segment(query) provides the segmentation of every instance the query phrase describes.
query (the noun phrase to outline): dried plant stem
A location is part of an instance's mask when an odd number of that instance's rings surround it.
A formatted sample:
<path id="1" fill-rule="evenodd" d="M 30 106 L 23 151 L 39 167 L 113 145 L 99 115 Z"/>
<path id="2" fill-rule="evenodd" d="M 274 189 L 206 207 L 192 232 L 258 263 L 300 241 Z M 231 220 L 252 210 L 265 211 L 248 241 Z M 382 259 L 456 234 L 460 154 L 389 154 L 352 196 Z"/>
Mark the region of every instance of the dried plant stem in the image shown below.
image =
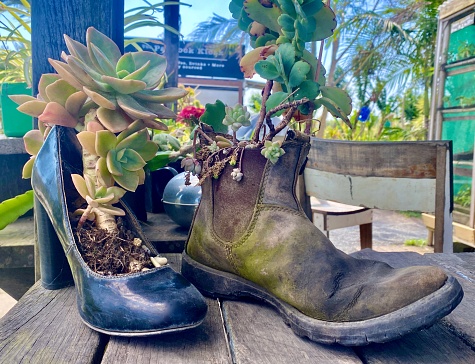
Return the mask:
<path id="1" fill-rule="evenodd" d="M 196 135 L 198 134 L 204 138 L 211 144 L 214 142 L 213 139 L 212 139 L 205 133 L 199 128 L 198 127 L 195 131 L 195 138 L 196 140 Z M 195 144 L 195 139 L 194 141 L 194 146 Z"/>
<path id="2" fill-rule="evenodd" d="M 275 128 L 275 130 L 271 131 L 265 136 L 264 140 L 270 140 L 287 126 L 290 122 L 292 118 L 294 113 L 300 105 L 307 103 L 310 99 L 304 98 L 303 99 L 280 105 L 270 110 L 265 116 L 270 118 L 270 116 L 280 111 L 286 109 L 290 109 L 286 113 L 282 121 Z"/>
<path id="3" fill-rule="evenodd" d="M 270 95 L 273 86 L 273 82 L 272 80 L 268 80 L 263 90 L 262 95 L 262 99 L 261 108 L 259 116 L 254 132 L 253 142 L 259 142 L 259 138 L 260 130 L 266 118 L 266 108 L 265 106 L 266 102 Z"/>

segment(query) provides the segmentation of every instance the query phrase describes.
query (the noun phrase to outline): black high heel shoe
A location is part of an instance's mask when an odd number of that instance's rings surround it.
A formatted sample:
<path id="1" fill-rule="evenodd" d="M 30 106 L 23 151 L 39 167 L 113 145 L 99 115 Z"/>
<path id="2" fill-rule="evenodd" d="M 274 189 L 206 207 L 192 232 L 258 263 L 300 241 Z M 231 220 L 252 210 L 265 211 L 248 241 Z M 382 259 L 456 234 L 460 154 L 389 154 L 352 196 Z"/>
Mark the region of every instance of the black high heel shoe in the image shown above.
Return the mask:
<path id="1" fill-rule="evenodd" d="M 207 306 L 205 300 L 194 286 L 168 265 L 142 272 L 111 276 L 100 275 L 91 270 L 83 259 L 76 244 L 68 215 L 68 201 L 65 196 L 76 193 L 71 178 L 71 173 L 80 173 L 82 169 L 81 150 L 73 129 L 55 126 L 50 133 L 36 158 L 32 178 L 32 183 L 35 194 L 42 207 L 37 203 L 38 213 L 37 226 L 43 286 L 50 289 L 57 289 L 72 283 L 71 275 L 76 285 L 78 310 L 83 321 L 94 330 L 112 335 L 131 336 L 142 336 L 182 330 L 199 325 L 205 317 Z M 158 253 L 144 236 L 136 219 L 124 205 L 129 225 L 154 255 Z M 50 221 L 40 212 L 44 209 Z M 65 256 L 69 264 L 70 270 L 66 263 Z M 53 234 L 53 227 L 57 238 Z"/>

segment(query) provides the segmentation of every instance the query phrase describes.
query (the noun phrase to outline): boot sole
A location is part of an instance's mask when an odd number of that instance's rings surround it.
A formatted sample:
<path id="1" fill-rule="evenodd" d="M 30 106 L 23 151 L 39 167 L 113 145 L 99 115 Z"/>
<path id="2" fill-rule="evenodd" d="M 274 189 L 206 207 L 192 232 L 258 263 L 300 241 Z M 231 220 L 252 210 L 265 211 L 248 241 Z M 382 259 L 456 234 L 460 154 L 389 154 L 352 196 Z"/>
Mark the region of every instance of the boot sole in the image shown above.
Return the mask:
<path id="1" fill-rule="evenodd" d="M 184 252 L 182 262 L 182 274 L 204 294 L 216 298 L 223 298 L 235 300 L 241 298 L 253 298 L 267 303 L 274 307 L 282 317 L 285 323 L 299 336 L 304 336 L 313 341 L 328 344 L 337 343 L 346 346 L 361 346 L 373 343 L 384 343 L 401 337 L 411 332 L 429 327 L 454 309 L 463 298 L 463 290 L 459 283 L 454 277 L 450 276 L 441 288 L 429 295 L 411 304 L 393 312 L 382 316 L 362 321 L 346 322 L 332 322 L 315 319 L 307 316 L 292 306 L 277 298 L 261 287 L 236 275 L 211 268 L 194 260 Z"/>

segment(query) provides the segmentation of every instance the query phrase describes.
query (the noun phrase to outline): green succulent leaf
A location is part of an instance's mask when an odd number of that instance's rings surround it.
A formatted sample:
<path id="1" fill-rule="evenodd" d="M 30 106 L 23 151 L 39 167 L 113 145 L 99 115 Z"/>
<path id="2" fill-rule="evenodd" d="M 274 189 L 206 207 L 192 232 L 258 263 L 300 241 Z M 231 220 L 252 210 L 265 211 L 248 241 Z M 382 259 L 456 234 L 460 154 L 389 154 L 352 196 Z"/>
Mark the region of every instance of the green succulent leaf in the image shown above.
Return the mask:
<path id="1" fill-rule="evenodd" d="M 43 74 L 40 78 L 38 85 L 38 89 L 40 97 L 46 102 L 50 101 L 47 95 L 46 89 L 48 86 L 61 79 L 61 77 L 59 74 L 55 74 L 47 73 L 48 74 Z"/>
<path id="2" fill-rule="evenodd" d="M 113 186 L 114 182 L 113 176 L 112 175 L 109 171 L 107 166 L 107 162 L 106 158 L 99 158 L 96 164 L 96 172 L 99 183 L 104 186 Z"/>
<path id="3" fill-rule="evenodd" d="M 95 59 L 97 62 L 101 71 L 106 75 L 113 77 L 117 76 L 116 75 L 115 66 L 111 63 L 107 57 L 96 45 L 90 43 L 89 48 L 91 49 Z"/>
<path id="4" fill-rule="evenodd" d="M 70 54 L 79 59 L 85 63 L 90 63 L 91 68 L 93 66 L 90 60 L 88 52 L 87 47 L 85 46 L 81 43 L 74 40 L 68 36 L 64 35 L 65 42 Z"/>
<path id="5" fill-rule="evenodd" d="M 86 42 L 88 46 L 89 54 L 90 58 L 93 59 L 91 55 L 91 51 L 89 46 L 91 43 L 98 47 L 105 56 L 105 57 L 109 59 L 112 64 L 117 64 L 121 56 L 121 53 L 117 45 L 109 38 L 103 34 L 92 27 L 89 27 L 86 33 Z"/>
<path id="6" fill-rule="evenodd" d="M 34 100 L 23 103 L 16 109 L 19 111 L 28 115 L 35 117 L 39 117 L 44 111 L 47 105 L 47 102 L 45 102 L 38 100 Z"/>
<path id="7" fill-rule="evenodd" d="M 136 92 L 133 96 L 135 99 L 153 102 L 158 103 L 163 103 L 172 102 L 177 100 L 187 95 L 187 91 L 181 88 L 175 87 L 168 88 L 155 90 L 144 90 Z"/>
<path id="8" fill-rule="evenodd" d="M 271 44 L 275 44 L 277 37 L 273 34 L 267 33 L 257 38 L 254 46 L 255 48 L 268 45 Z"/>
<path id="9" fill-rule="evenodd" d="M 86 181 L 85 180 L 81 175 L 77 174 L 71 174 L 72 181 L 76 189 L 81 196 L 82 198 L 86 199 L 86 196 L 90 195 L 90 193 L 87 187 Z M 89 197 L 93 197 L 95 196 L 91 196 Z"/>
<path id="10" fill-rule="evenodd" d="M 117 102 L 113 99 L 112 95 L 107 94 L 93 91 L 86 87 L 83 87 L 84 92 L 98 105 L 101 107 L 112 110 L 115 110 L 117 106 Z"/>
<path id="11" fill-rule="evenodd" d="M 155 115 L 152 119 L 158 118 L 167 119 L 172 119 L 176 118 L 176 114 L 170 109 L 163 105 L 158 103 L 142 101 L 141 104 L 147 109 Z M 164 129 L 161 126 L 165 125 L 163 124 L 159 127 L 155 126 L 151 126 L 145 120 L 147 127 L 155 128 L 156 129 L 167 130 L 166 125 Z"/>
<path id="12" fill-rule="evenodd" d="M 135 63 L 133 58 L 132 53 L 126 53 L 120 58 L 116 65 L 116 73 L 119 74 L 119 72 L 124 71 L 128 74 L 129 74 L 133 73 L 136 69 L 135 67 Z"/>
<path id="13" fill-rule="evenodd" d="M 314 101 L 316 108 L 318 108 L 322 105 L 326 107 L 331 114 L 335 117 L 340 118 L 351 128 L 352 128 L 352 126 L 349 120 L 348 116 L 334 101 L 330 99 L 325 97 L 322 97 Z"/>
<path id="14" fill-rule="evenodd" d="M 79 114 L 86 101 L 88 96 L 84 92 L 80 91 L 77 91 L 69 96 L 66 101 L 65 103 L 65 107 L 68 112 L 69 113 L 73 116 L 77 117 Z"/>
<path id="15" fill-rule="evenodd" d="M 308 18 L 314 15 L 323 8 L 324 4 L 322 1 L 318 0 L 311 0 L 302 5 L 302 10 Z"/>
<path id="16" fill-rule="evenodd" d="M 150 69 L 150 61 L 147 61 L 144 65 L 139 68 L 138 69 L 131 72 L 126 76 L 125 75 L 124 79 L 129 80 L 140 80 L 144 77 L 146 76 Z"/>
<path id="17" fill-rule="evenodd" d="M 169 163 L 173 162 L 177 160 L 177 158 L 172 159 L 170 156 L 172 152 L 173 151 L 158 151 L 155 156 L 147 162 L 147 165 L 150 170 L 153 171 L 157 170 L 164 167 Z"/>
<path id="18" fill-rule="evenodd" d="M 152 159 L 155 155 L 158 149 L 158 145 L 156 143 L 149 141 L 147 141 L 147 142 L 143 147 L 135 149 L 141 156 L 145 161 L 148 161 Z"/>
<path id="19" fill-rule="evenodd" d="M 302 82 L 306 80 L 306 76 L 310 70 L 310 66 L 307 62 L 303 61 L 297 61 L 293 66 L 290 73 L 289 80 L 289 87 L 293 88 L 299 86 Z"/>
<path id="20" fill-rule="evenodd" d="M 55 101 L 65 107 L 68 97 L 77 92 L 78 90 L 72 86 L 64 80 L 60 79 L 45 87 L 45 91 L 49 101 Z"/>
<path id="21" fill-rule="evenodd" d="M 34 191 L 30 190 L 22 194 L 10 199 L 8 199 L 0 203 L 0 230 L 4 229 L 7 226 L 15 221 L 21 216 L 33 208 L 34 198 L 33 192 Z"/>
<path id="22" fill-rule="evenodd" d="M 246 0 L 244 3 L 244 9 L 251 19 L 258 22 L 262 24 L 271 30 L 275 32 L 280 33 L 281 28 L 277 21 L 281 13 L 281 11 L 276 5 L 271 3 L 271 7 L 266 7 L 261 4 L 259 0 Z"/>
<path id="23" fill-rule="evenodd" d="M 109 130 L 114 133 L 118 133 L 122 131 L 128 127 L 133 121 L 130 117 L 120 110 L 111 110 L 101 107 L 97 108 L 97 116 L 102 125 Z"/>
<path id="24" fill-rule="evenodd" d="M 270 80 L 275 80 L 282 76 L 273 63 L 267 60 L 261 60 L 256 63 L 254 68 L 257 73 L 263 78 Z"/>
<path id="25" fill-rule="evenodd" d="M 114 178 L 117 183 L 122 187 L 127 190 L 132 191 L 132 192 L 136 190 L 140 180 L 138 173 L 125 170 L 124 169 L 122 175 L 113 175 Z"/>
<path id="26" fill-rule="evenodd" d="M 122 94 L 131 94 L 145 89 L 147 85 L 143 81 L 132 79 L 125 79 L 127 78 L 122 79 L 114 77 L 102 76 L 102 81 L 111 86 L 113 89 Z"/>
<path id="27" fill-rule="evenodd" d="M 141 129 L 141 130 L 133 133 L 125 138 L 117 144 L 116 149 L 132 148 L 133 149 L 144 147 L 148 139 L 148 133 L 147 129 Z"/>
<path id="28" fill-rule="evenodd" d="M 14 102 L 19 105 L 31 101 L 37 101 L 37 98 L 34 97 L 30 95 L 9 95 L 8 97 Z"/>
<path id="29" fill-rule="evenodd" d="M 314 16 L 316 26 L 311 37 L 311 41 L 319 41 L 327 38 L 331 36 L 337 24 L 335 15 L 331 9 L 325 5 L 321 10 L 317 12 Z"/>
<path id="30" fill-rule="evenodd" d="M 320 93 L 320 86 L 314 81 L 306 80 L 300 84 L 299 88 L 294 94 L 294 100 L 300 100 L 304 98 L 305 97 L 310 100 L 312 100 L 316 98 Z"/>
<path id="31" fill-rule="evenodd" d="M 22 172 L 22 177 L 23 179 L 27 179 L 31 178 L 33 169 L 34 161 L 35 163 L 36 156 L 32 156 L 25 164 L 23 167 Z"/>
<path id="32" fill-rule="evenodd" d="M 109 152 L 110 151 L 116 148 L 117 144 L 117 138 L 111 131 L 107 130 L 102 130 L 97 132 L 96 131 L 95 149 L 97 153 L 100 157 L 107 157 Z"/>
<path id="33" fill-rule="evenodd" d="M 285 92 L 281 91 L 271 94 L 266 103 L 266 106 L 267 112 L 283 103 L 285 100 L 289 98 L 289 94 Z M 280 116 L 286 110 L 282 110 L 278 112 L 273 116 Z"/>
<path id="34" fill-rule="evenodd" d="M 40 131 L 41 130 L 30 130 L 24 135 L 23 140 L 25 147 L 26 151 L 31 155 L 32 155 L 36 156 L 41 148 L 44 142 L 43 135 Z"/>
<path id="35" fill-rule="evenodd" d="M 118 150 L 112 149 L 107 153 L 106 161 L 107 163 L 107 167 L 110 173 L 113 175 L 114 179 L 118 176 L 124 175 L 123 174 L 123 170 L 122 165 L 119 160 Z"/>
<path id="36" fill-rule="evenodd" d="M 347 115 L 351 114 L 352 108 L 352 101 L 348 94 L 343 90 L 337 87 L 321 86 L 320 89 L 323 97 L 330 99 L 336 104 L 341 111 Z"/>
<path id="37" fill-rule="evenodd" d="M 129 95 L 122 95 L 117 95 L 117 100 L 118 104 L 124 112 L 128 114 L 132 119 L 148 119 L 157 117 L 156 115 L 145 107 L 144 108 L 144 103 L 137 102 L 134 98 Z"/>
<path id="38" fill-rule="evenodd" d="M 296 53 L 294 47 L 289 43 L 280 46 L 276 52 L 275 51 L 275 56 L 278 61 L 282 66 L 283 70 L 286 75 L 289 75 L 293 66 L 295 62 Z"/>
<path id="39" fill-rule="evenodd" d="M 62 62 L 50 59 L 49 62 L 59 75 L 63 79 L 76 88 L 76 89 L 81 90 L 83 86 L 78 80 L 76 76 L 82 75 L 77 71 L 73 71 L 70 65 Z M 43 98 L 47 95 L 45 91 L 42 95 L 40 88 L 40 94 Z M 84 75 L 85 73 L 83 70 L 82 72 Z"/>
<path id="40" fill-rule="evenodd" d="M 122 157 L 121 158 L 121 162 L 123 163 L 123 167 L 125 170 L 132 171 L 137 171 L 145 166 L 146 163 L 142 157 L 135 150 L 131 149 L 125 149 Z"/>
<path id="41" fill-rule="evenodd" d="M 152 89 L 156 88 L 159 84 L 166 70 L 166 58 L 155 53 L 142 51 L 144 52 L 137 52 L 131 53 L 137 70 L 149 62 L 148 68 L 148 72 L 143 76 L 141 80 L 147 84 L 147 88 Z"/>
<path id="42" fill-rule="evenodd" d="M 126 138 L 135 133 L 145 128 L 146 127 L 142 120 L 137 120 L 132 123 L 124 130 L 117 136 L 117 142 L 119 143 Z"/>
<path id="43" fill-rule="evenodd" d="M 200 116 L 200 121 L 213 127 L 214 131 L 220 133 L 227 133 L 228 127 L 222 124 L 222 122 L 226 115 L 225 110 L 225 105 L 222 101 L 218 100 L 213 104 L 209 103 L 205 105 L 205 111 L 201 117 Z"/>
<path id="44" fill-rule="evenodd" d="M 97 154 L 95 144 L 96 146 L 96 133 L 91 131 L 81 131 L 81 132 L 77 134 L 78 141 L 79 141 L 83 149 L 84 149 L 88 152 L 93 155 L 99 155 Z"/>

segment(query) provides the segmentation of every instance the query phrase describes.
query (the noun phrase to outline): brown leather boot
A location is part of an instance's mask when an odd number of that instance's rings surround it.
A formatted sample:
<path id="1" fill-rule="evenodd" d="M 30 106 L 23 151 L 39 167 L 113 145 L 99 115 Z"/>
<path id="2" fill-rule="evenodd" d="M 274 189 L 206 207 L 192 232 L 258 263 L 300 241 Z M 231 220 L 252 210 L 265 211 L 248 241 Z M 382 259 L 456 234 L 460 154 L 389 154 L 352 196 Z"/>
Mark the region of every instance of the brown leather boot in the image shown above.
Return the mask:
<path id="1" fill-rule="evenodd" d="M 254 297 L 273 305 L 297 334 L 318 342 L 348 345 L 363 345 L 373 342 L 385 342 L 429 325 L 453 310 L 462 299 L 463 292 L 458 282 L 436 267 L 424 266 L 394 269 L 385 263 L 351 257 L 338 250 L 306 217 L 295 195 L 295 188 L 297 177 L 305 161 L 310 145 L 308 137 L 290 132 L 282 146 L 286 153 L 274 165 L 260 155 L 260 150 L 245 150 L 241 164 L 242 180 L 238 182 L 231 177 L 233 167 L 228 164 L 218 179 L 207 178 L 202 187 L 202 199 L 195 216 L 183 257 L 182 274 L 205 294 L 225 298 Z"/>

